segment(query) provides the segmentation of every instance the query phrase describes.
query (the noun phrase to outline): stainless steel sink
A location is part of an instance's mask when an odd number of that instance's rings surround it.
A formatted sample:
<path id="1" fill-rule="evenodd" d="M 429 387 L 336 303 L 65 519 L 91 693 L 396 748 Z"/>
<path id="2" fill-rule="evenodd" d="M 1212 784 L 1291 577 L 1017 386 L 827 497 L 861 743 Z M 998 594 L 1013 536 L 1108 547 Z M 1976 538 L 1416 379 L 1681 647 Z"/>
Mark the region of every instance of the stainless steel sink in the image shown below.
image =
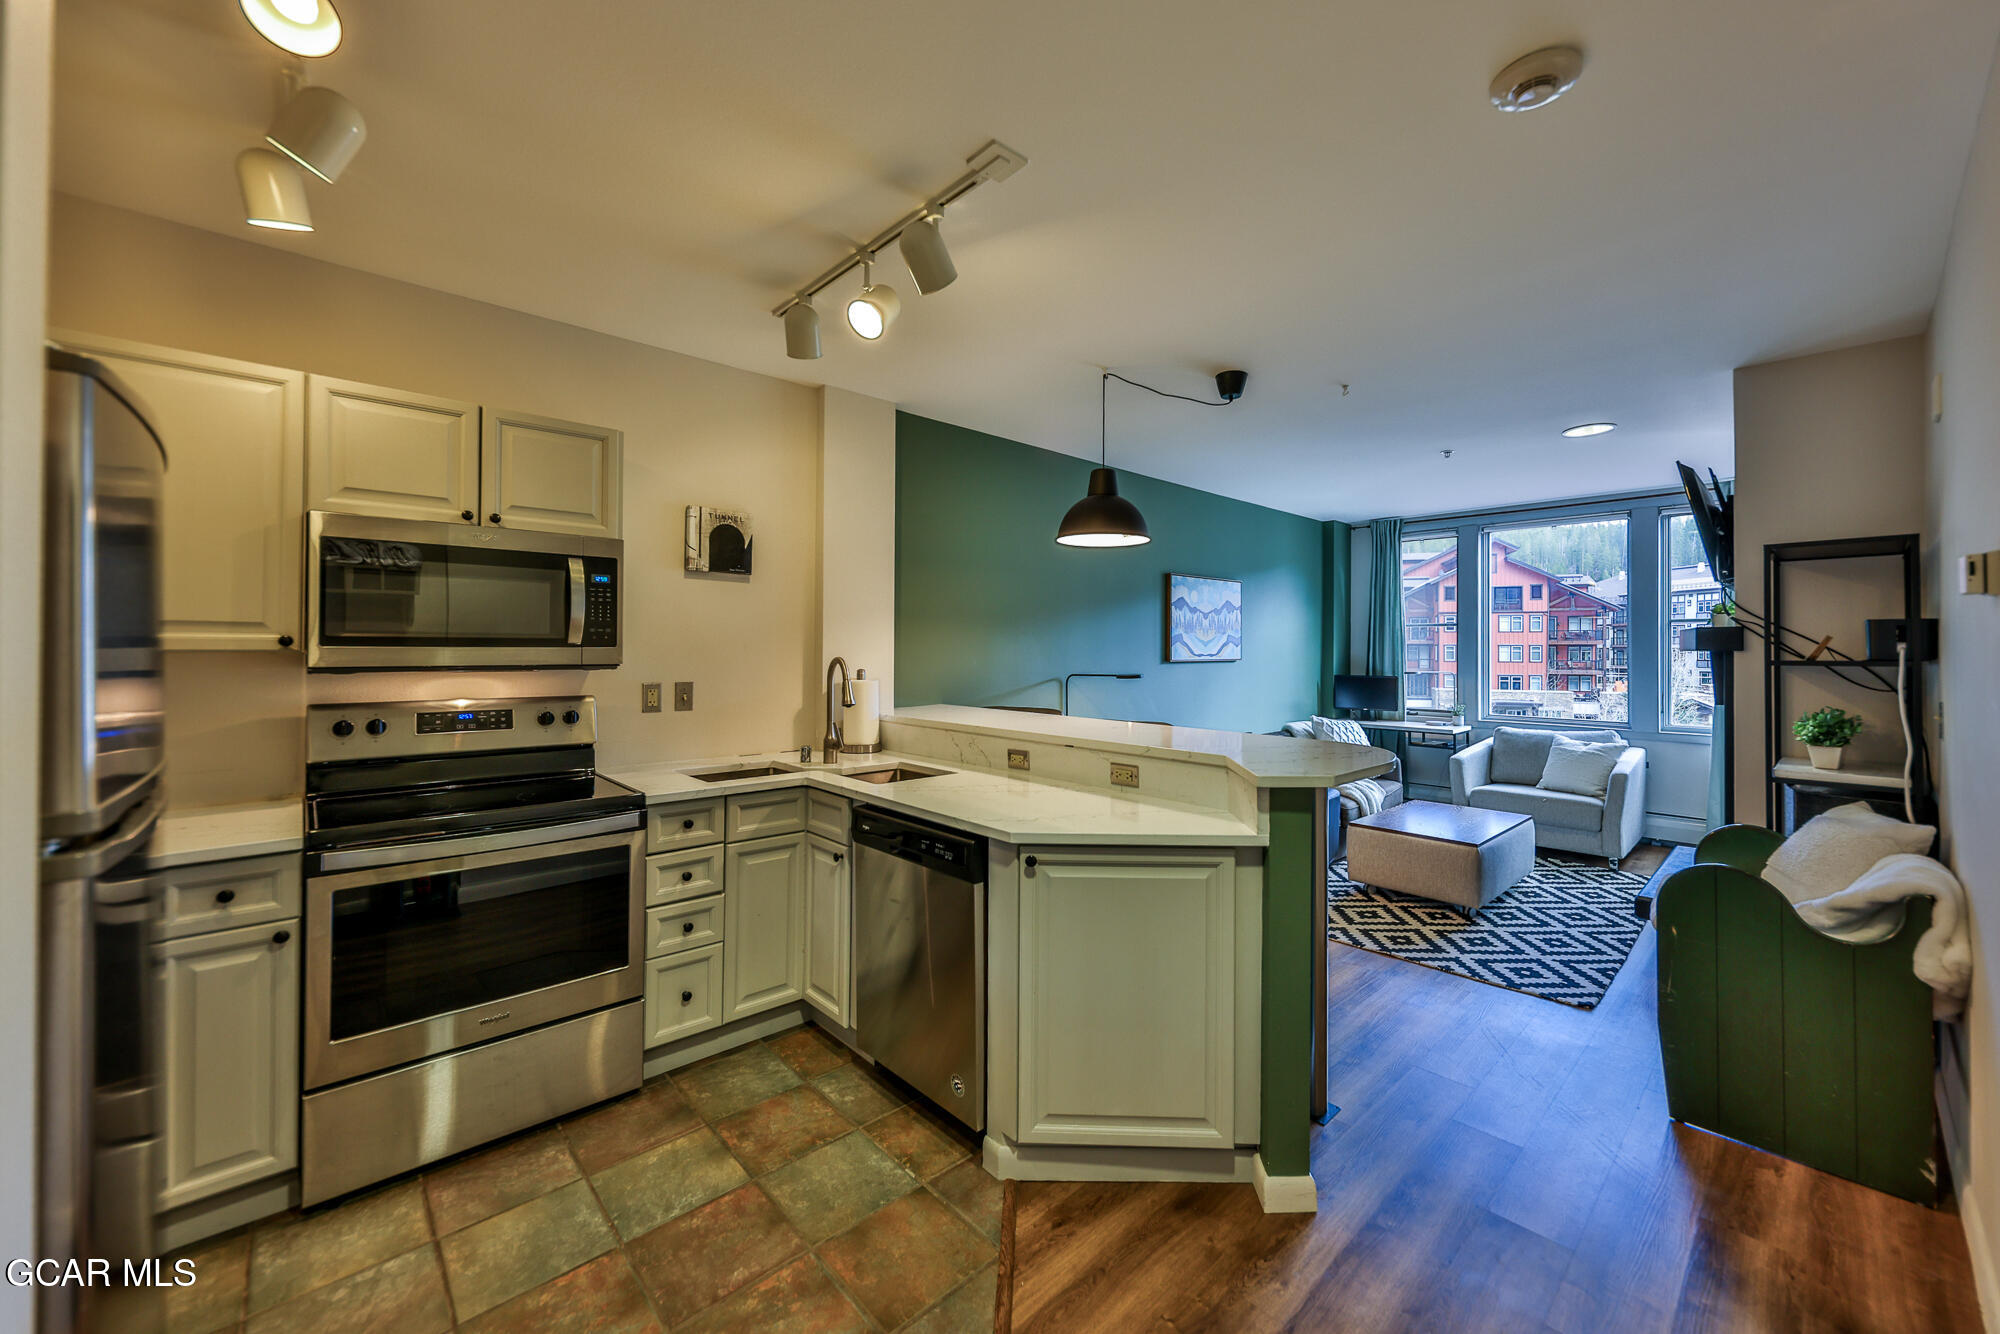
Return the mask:
<path id="1" fill-rule="evenodd" d="M 762 765 L 690 773 L 689 776 L 707 782 L 720 782 L 797 773 L 798 769 L 776 765 Z"/>
<path id="2" fill-rule="evenodd" d="M 897 766 L 845 773 L 840 776 L 878 785 L 882 785 L 934 776 L 941 776 L 943 771 Z"/>

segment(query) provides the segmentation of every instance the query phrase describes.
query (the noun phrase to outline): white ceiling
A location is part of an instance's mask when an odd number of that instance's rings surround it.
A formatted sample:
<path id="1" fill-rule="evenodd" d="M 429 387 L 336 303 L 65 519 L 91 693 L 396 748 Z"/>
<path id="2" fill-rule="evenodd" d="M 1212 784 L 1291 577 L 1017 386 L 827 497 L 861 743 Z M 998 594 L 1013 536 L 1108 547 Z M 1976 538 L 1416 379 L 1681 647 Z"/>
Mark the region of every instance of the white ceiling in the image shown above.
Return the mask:
<path id="1" fill-rule="evenodd" d="M 1772 0 L 1305 2 L 879 0 L 867 6 L 776 0 L 666 4 L 643 0 L 339 0 L 349 39 L 310 71 L 366 112 L 370 141 L 337 186 L 312 189 L 316 234 L 294 238 L 242 226 L 231 165 L 269 119 L 280 61 L 226 0 L 61 0 L 55 178 L 60 190 L 758 371 L 887 397 L 909 410 L 1077 455 L 1096 454 L 1098 366 L 1200 394 L 1217 368 L 1249 369 L 1250 393 L 1228 411 L 1205 411 L 1112 385 L 1112 463 L 1314 517 L 1364 518 L 1667 484 L 1675 457 L 1730 470 L 1732 367 L 1924 328 L 2000 19 L 1990 0 Z M 987 138 L 1014 145 L 1030 164 L 946 216 L 959 282 L 925 299 L 892 267 L 905 312 L 881 345 L 861 345 L 826 307 L 822 361 L 787 361 L 771 307 L 787 292 L 948 180 Z M 1587 50 L 1583 81 L 1554 107 L 1509 117 L 1486 105 L 1489 77 L 1517 54 L 1560 40 Z M 1599 441 L 1562 441 L 1560 427 L 1606 417 L 1622 427 Z"/>

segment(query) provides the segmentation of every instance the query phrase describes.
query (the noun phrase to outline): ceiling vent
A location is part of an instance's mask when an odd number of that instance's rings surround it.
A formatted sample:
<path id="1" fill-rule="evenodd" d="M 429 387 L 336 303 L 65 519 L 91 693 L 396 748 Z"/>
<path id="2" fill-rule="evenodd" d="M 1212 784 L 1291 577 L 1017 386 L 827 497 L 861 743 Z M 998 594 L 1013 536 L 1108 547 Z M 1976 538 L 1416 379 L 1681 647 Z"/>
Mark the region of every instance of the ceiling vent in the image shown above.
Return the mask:
<path id="1" fill-rule="evenodd" d="M 1556 46 L 1535 51 L 1511 63 L 1494 78 L 1489 93 L 1493 106 L 1504 112 L 1527 111 L 1547 105 L 1569 90 L 1580 75 L 1583 64 L 1582 52 L 1574 47 Z"/>

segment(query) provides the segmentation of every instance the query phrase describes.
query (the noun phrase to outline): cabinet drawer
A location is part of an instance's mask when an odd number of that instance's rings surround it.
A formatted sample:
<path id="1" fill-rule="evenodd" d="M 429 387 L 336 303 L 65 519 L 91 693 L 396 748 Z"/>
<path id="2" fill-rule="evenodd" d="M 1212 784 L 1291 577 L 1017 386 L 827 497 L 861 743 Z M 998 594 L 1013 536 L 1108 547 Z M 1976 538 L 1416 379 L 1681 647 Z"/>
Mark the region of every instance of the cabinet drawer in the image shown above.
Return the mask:
<path id="1" fill-rule="evenodd" d="M 720 894 L 710 897 L 653 909 L 647 914 L 646 956 L 653 957 L 718 944 L 723 938 L 723 899 Z"/>
<path id="2" fill-rule="evenodd" d="M 647 858 L 647 883 L 646 902 L 649 907 L 680 900 L 718 893 L 724 888 L 723 851 L 718 845 L 704 849 Z"/>
<path id="3" fill-rule="evenodd" d="M 645 968 L 645 1045 L 650 1048 L 713 1028 L 720 1023 L 722 988 L 722 948 L 719 944 L 647 961 Z"/>
<path id="4" fill-rule="evenodd" d="M 727 799 L 727 837 L 731 842 L 801 832 L 805 825 L 805 792 L 797 789 L 732 796 Z"/>
<path id="5" fill-rule="evenodd" d="M 850 806 L 847 798 L 811 790 L 807 794 L 807 832 L 843 845 L 850 841 Z"/>
<path id="6" fill-rule="evenodd" d="M 166 940 L 237 926 L 248 926 L 300 916 L 302 858 L 296 853 L 174 868 L 158 873 L 163 906 L 155 937 Z"/>
<path id="7" fill-rule="evenodd" d="M 648 811 L 648 852 L 660 852 L 717 842 L 723 837 L 724 803 L 720 797 L 651 807 Z"/>

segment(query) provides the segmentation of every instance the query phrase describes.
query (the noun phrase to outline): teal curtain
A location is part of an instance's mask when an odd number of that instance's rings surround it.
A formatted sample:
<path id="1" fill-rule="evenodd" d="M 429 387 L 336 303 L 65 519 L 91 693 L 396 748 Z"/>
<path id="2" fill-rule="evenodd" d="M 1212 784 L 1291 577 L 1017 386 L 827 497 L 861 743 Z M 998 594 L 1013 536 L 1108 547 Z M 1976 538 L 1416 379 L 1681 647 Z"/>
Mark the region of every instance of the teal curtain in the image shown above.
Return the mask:
<path id="1" fill-rule="evenodd" d="M 1350 673 L 1352 528 L 1346 523 L 1329 519 L 1322 524 L 1322 638 L 1318 712 L 1327 717 L 1335 716 L 1332 698 L 1334 677 Z"/>
<path id="2" fill-rule="evenodd" d="M 1711 831 L 1733 821 L 1735 813 L 1725 810 L 1726 775 L 1733 757 L 1733 748 L 1730 743 L 1731 708 L 1718 702 L 1712 711 L 1710 766 L 1707 802 L 1707 826 Z M 1720 487 L 1724 497 L 1734 496 L 1734 484 L 1732 479 L 1721 482 Z M 1724 597 L 1734 600 L 1734 586 L 1724 586 Z M 1716 671 L 1733 670 L 1732 664 L 1715 663 Z M 1739 687 L 1741 683 L 1733 683 L 1732 692 Z"/>
<path id="3" fill-rule="evenodd" d="M 1369 675 L 1395 677 L 1400 683 L 1404 673 L 1404 642 L 1402 568 L 1402 519 L 1376 519 L 1370 523 L 1371 547 L 1367 669 Z"/>

